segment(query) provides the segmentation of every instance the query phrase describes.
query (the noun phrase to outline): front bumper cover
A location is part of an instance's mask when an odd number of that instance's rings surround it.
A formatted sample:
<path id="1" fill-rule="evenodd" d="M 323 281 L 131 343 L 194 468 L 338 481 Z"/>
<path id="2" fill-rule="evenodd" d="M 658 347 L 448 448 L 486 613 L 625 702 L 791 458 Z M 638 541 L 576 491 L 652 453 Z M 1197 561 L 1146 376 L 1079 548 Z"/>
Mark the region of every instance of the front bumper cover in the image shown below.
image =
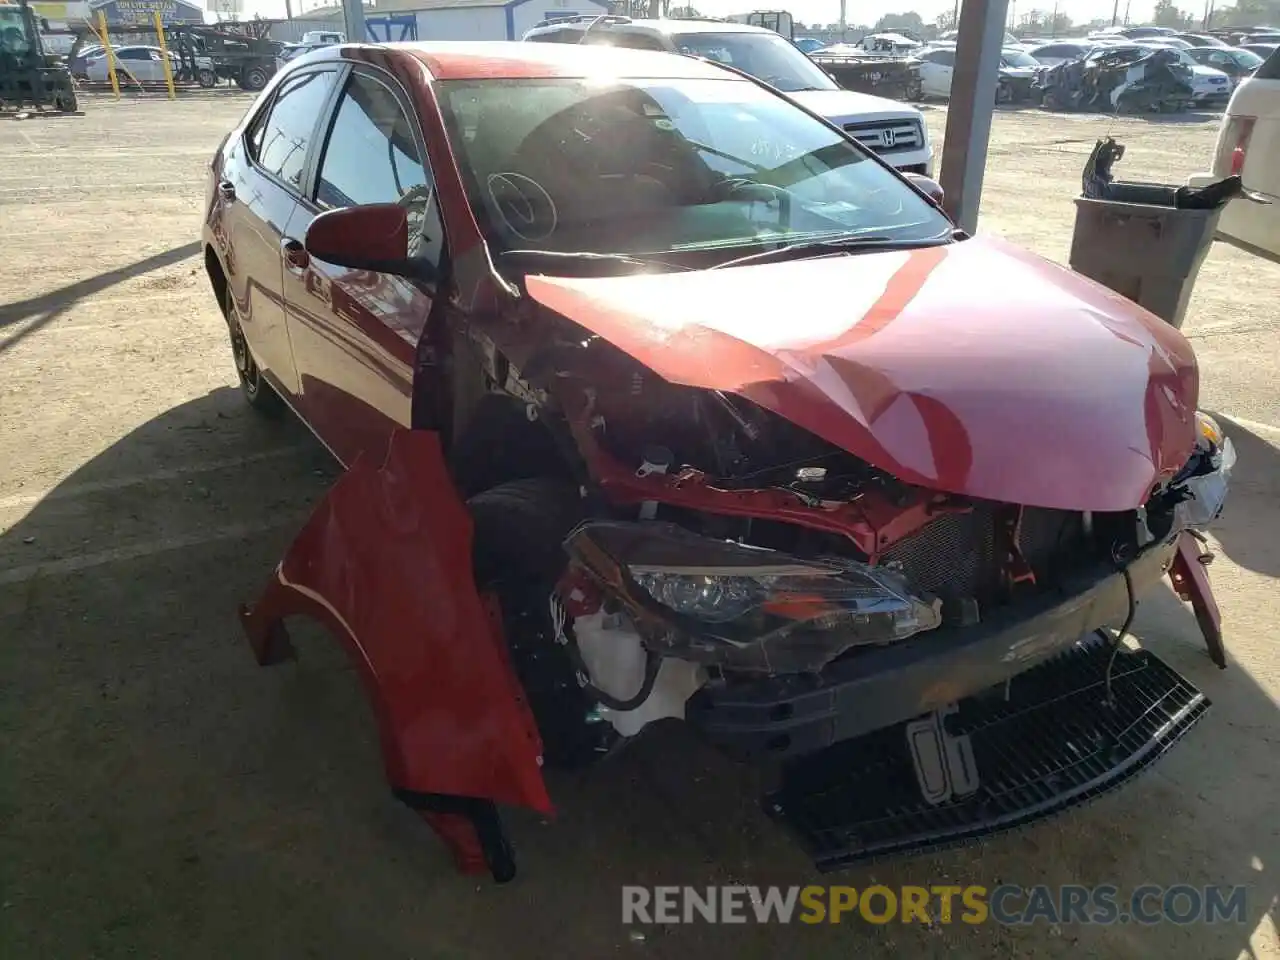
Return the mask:
<path id="1" fill-rule="evenodd" d="M 1058 590 L 1007 611 L 997 611 L 981 624 L 966 628 L 938 630 L 838 660 L 816 675 L 797 675 L 707 685 L 687 704 L 686 717 L 711 741 L 734 756 L 788 758 L 815 752 L 834 744 L 937 710 L 1000 684 L 1067 649 L 1092 630 L 1122 621 L 1128 608 L 1128 590 L 1122 573 L 1109 571 L 1067 579 Z M 1173 567 L 1177 538 L 1149 546 L 1127 567 L 1135 594 L 1140 594 Z"/>

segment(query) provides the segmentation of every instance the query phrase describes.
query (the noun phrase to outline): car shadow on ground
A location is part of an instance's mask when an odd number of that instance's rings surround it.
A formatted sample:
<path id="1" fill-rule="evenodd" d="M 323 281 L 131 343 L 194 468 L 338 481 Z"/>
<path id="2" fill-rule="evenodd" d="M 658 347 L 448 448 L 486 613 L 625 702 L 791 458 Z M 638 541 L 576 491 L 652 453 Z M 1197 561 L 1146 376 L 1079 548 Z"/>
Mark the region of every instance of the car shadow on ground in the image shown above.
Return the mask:
<path id="1" fill-rule="evenodd" d="M 1280 504 L 1280 449 L 1225 415 L 1215 415 L 1235 448 L 1238 460 L 1232 478 L 1232 490 L 1222 516 L 1212 531 L 1223 553 L 1240 566 L 1268 577 L 1280 577 L 1280 538 L 1274 524 L 1257 524 L 1257 510 L 1250 508 L 1255 503 L 1259 506 Z"/>
<path id="2" fill-rule="evenodd" d="M 1276 901 L 1280 842 L 1274 817 L 1276 705 L 1237 662 L 1221 673 L 1208 662 L 1190 613 L 1162 587 L 1142 609 L 1136 632 L 1216 701 L 1216 709 L 1145 779 L 1054 820 L 957 850 L 882 862 L 820 878 L 799 850 L 758 808 L 763 777 L 702 745 L 677 723 L 661 726 L 588 772 L 548 777 L 560 814 L 553 823 L 521 810 L 506 814 L 522 873 L 510 886 L 456 875 L 437 840 L 387 793 L 375 733 L 357 678 L 336 644 L 317 628 L 293 627 L 301 659 L 268 670 L 255 666 L 235 620 L 236 605 L 254 600 L 288 541 L 336 475 L 324 454 L 296 422 L 260 422 L 228 388 L 169 410 L 128 434 L 45 494 L 0 500 L 0 508 L 20 513 L 0 538 L 0 677 L 0 761 L 8 773 L 0 786 L 0 886 L 5 890 L 5 958 L 105 955 L 360 956 L 422 955 L 598 957 L 636 948 L 658 957 L 841 957 L 891 951 L 910 956 L 1066 956 L 1077 948 L 1101 956 L 1170 955 L 1235 958 Z M 1213 926 L 1027 927 L 873 924 L 849 916 L 839 925 L 623 927 L 620 888 L 627 884 L 818 884 L 870 885 L 1115 883 L 1124 892 L 1142 883 L 1249 884 L 1246 922 Z"/>

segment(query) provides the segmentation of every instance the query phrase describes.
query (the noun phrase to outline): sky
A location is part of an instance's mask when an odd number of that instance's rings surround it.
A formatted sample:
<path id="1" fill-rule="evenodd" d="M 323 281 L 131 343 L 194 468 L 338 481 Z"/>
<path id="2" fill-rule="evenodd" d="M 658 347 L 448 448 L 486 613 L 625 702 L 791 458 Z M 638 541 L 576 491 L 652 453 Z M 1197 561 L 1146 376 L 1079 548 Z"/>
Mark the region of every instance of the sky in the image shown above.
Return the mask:
<path id="1" fill-rule="evenodd" d="M 837 22 L 839 18 L 839 0 L 714 0 L 688 0 L 698 11 L 711 16 L 723 16 L 758 9 L 786 9 L 800 22 L 825 24 Z M 927 22 L 932 22 L 940 13 L 953 11 L 955 0 L 847 0 L 846 19 L 849 24 L 873 24 L 886 13 L 916 12 Z M 1059 10 L 1081 23 L 1097 18 L 1111 18 L 1114 0 L 1059 0 Z M 246 16 L 284 17 L 284 0 L 245 0 Z M 1054 0 L 1010 0 L 1016 17 L 1036 8 L 1050 14 Z M 1130 0 L 1130 18 L 1138 23 L 1150 17 L 1155 0 Z M 1199 13 L 1203 6 L 1202 0 L 1175 0 L 1178 6 Z M 295 14 L 302 3 L 308 9 L 321 5 L 321 0 L 293 0 Z M 1121 0 L 1120 9 L 1123 14 L 1126 0 Z"/>

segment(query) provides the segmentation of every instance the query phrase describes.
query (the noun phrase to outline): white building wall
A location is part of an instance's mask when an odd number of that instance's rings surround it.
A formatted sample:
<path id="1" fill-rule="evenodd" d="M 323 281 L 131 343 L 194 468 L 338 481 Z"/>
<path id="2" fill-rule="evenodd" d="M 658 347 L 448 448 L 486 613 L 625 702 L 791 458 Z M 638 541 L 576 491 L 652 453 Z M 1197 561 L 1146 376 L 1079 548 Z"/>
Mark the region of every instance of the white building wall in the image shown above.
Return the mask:
<path id="1" fill-rule="evenodd" d="M 449 8 L 416 11 L 418 35 L 420 41 L 442 40 L 447 41 L 490 41 L 507 39 L 506 10 L 501 6 L 487 7 Z"/>

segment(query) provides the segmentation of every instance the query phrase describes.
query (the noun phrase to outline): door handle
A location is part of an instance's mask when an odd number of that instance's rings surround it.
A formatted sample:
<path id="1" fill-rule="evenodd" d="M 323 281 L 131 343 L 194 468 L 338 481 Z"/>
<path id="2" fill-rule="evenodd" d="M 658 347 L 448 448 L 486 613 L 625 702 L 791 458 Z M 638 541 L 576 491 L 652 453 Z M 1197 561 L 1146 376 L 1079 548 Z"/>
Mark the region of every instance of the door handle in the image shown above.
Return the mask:
<path id="1" fill-rule="evenodd" d="M 217 187 L 218 192 L 222 199 L 226 201 L 234 201 L 236 198 L 236 192 L 234 184 L 231 181 L 220 181 Z"/>
<path id="2" fill-rule="evenodd" d="M 286 267 L 296 272 L 304 271 L 309 266 L 309 256 L 302 242 L 292 237 L 285 237 L 281 243 L 282 254 Z"/>

